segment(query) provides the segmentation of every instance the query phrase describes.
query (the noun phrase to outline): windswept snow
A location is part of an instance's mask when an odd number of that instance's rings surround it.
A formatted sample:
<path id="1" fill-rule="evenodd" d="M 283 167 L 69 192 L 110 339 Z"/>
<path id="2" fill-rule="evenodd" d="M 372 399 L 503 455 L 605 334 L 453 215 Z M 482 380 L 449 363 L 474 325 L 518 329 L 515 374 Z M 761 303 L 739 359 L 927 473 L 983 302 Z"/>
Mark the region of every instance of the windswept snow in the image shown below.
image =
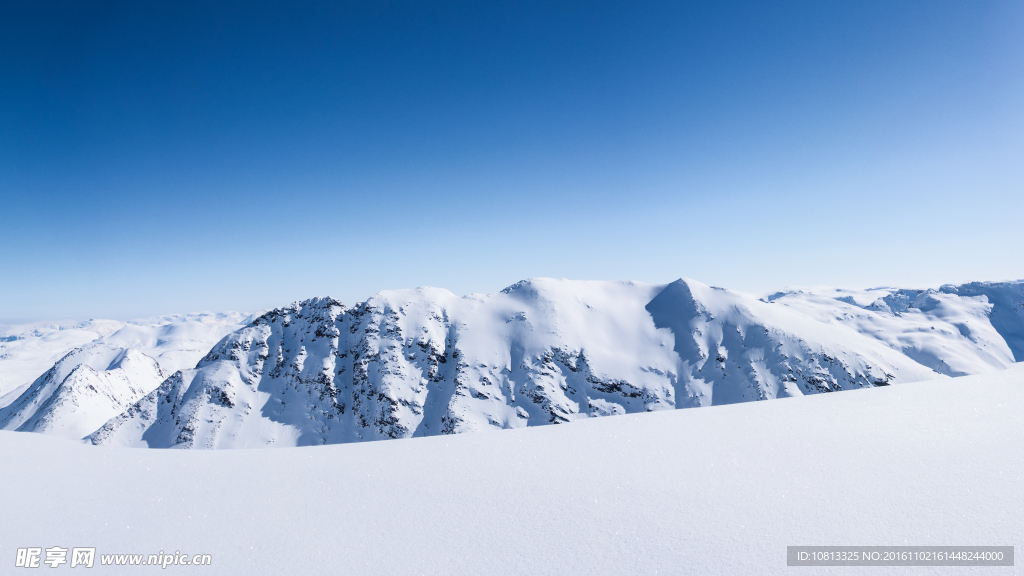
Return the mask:
<path id="1" fill-rule="evenodd" d="M 260 574 L 734 574 L 738 575 L 803 574 L 881 575 L 937 572 L 927 568 L 788 568 L 786 545 L 1016 545 L 1024 539 L 1024 370 L 1016 366 L 1002 372 L 782 400 L 596 419 L 567 426 L 309 448 L 221 451 L 148 451 L 84 445 L 46 436 L 0 432 L 5 485 L 0 495 L 0 558 L 14 559 L 14 547 L 95 546 L 100 554 L 174 552 L 212 554 L 213 567 L 173 566 L 174 573 Z M 940 568 L 942 574 L 1010 575 L 1019 568 Z"/>

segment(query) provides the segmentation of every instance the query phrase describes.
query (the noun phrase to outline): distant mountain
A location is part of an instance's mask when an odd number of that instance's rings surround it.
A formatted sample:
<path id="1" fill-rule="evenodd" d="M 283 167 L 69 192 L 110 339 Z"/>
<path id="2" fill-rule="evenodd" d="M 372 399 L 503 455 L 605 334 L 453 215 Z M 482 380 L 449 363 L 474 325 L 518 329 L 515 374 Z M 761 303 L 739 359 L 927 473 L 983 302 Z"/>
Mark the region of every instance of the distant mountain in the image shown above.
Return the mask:
<path id="1" fill-rule="evenodd" d="M 154 389 L 168 376 L 183 368 L 191 367 L 221 338 L 240 327 L 246 318 L 240 313 L 171 316 L 125 323 L 93 320 L 78 324 L 36 325 L 8 328 L 7 342 L 17 344 L 17 373 L 26 366 L 52 355 L 55 346 L 95 336 L 92 340 L 68 351 L 48 370 L 29 384 L 24 385 L 5 397 L 0 409 L 0 429 L 41 432 L 79 439 L 88 434 Z"/>
<path id="2" fill-rule="evenodd" d="M 72 349 L 96 342 L 136 349 L 159 360 L 164 368 L 171 372 L 193 366 L 217 340 L 240 327 L 252 318 L 240 313 L 228 312 L 171 315 L 128 321 L 94 319 L 81 322 L 41 322 L 20 325 L 0 326 L 0 407 L 7 405 L 19 395 L 41 374 L 51 367 Z"/>
<path id="3" fill-rule="evenodd" d="M 518 283 L 497 294 L 458 297 L 448 291 L 428 288 L 383 292 L 350 308 L 330 298 L 316 298 L 268 312 L 217 343 L 195 367 L 177 372 L 88 437 L 93 443 L 151 447 L 214 448 L 308 445 L 408 437 L 562 423 L 588 417 L 749 401 L 928 380 L 937 376 L 995 371 L 1014 363 L 1022 332 L 1022 283 L 979 283 L 936 290 L 790 290 L 760 299 L 685 279 L 659 286 L 628 282 L 584 282 L 538 279 Z"/>
<path id="4" fill-rule="evenodd" d="M 939 289 L 943 293 L 987 302 L 993 307 L 988 315 L 991 324 L 1004 340 L 1012 352 L 1017 363 L 1024 361 L 1024 280 L 1014 282 L 974 282 L 959 286 L 945 285 Z"/>
<path id="5" fill-rule="evenodd" d="M 73 350 L 39 378 L 11 404 L 0 410 L 0 429 L 47 433 L 73 438 L 81 438 L 97 428 L 107 419 L 116 415 L 160 384 L 166 376 L 156 360 L 135 350 L 103 345 L 93 345 Z"/>
<path id="6" fill-rule="evenodd" d="M 89 320 L 84 322 L 38 323 L 10 326 L 0 326 L 0 406 L 4 406 L 21 394 L 39 375 L 46 371 L 71 350 L 113 333 L 126 325 L 122 322 L 111 320 Z"/>
<path id="7" fill-rule="evenodd" d="M 1004 367 L 1016 360 L 1024 360 L 1024 349 L 1014 350 L 1011 344 L 1024 325 L 1024 282 L 985 284 L 990 296 L 973 293 L 956 294 L 967 289 L 963 287 L 944 286 L 938 290 L 879 289 L 859 291 L 829 289 L 780 292 L 769 297 L 770 302 L 787 306 L 821 322 L 846 326 L 859 333 L 877 340 L 943 375 L 956 376 L 986 372 Z M 1016 312 L 1010 302 L 1016 302 Z"/>

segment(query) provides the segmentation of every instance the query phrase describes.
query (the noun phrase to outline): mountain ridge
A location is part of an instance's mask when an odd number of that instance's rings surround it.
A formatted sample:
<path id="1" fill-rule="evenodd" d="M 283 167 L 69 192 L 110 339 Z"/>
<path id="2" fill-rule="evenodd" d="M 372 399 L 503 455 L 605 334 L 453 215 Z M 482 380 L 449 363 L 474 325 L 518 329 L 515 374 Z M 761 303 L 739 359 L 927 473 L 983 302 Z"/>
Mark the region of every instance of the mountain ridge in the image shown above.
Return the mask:
<path id="1" fill-rule="evenodd" d="M 445 289 L 423 288 L 382 292 L 351 307 L 331 298 L 315 298 L 270 311 L 218 343 L 193 369 L 181 371 L 88 437 L 92 443 L 156 447 L 221 448 L 339 443 L 563 423 L 589 417 L 749 401 L 925 380 L 947 372 L 986 372 L 1012 365 L 1014 356 L 995 330 L 982 326 L 992 307 L 979 298 L 931 291 L 914 309 L 915 298 L 896 314 L 832 298 L 825 309 L 839 319 L 816 318 L 781 297 L 769 302 L 683 278 L 667 285 L 528 279 L 490 295 L 456 296 Z M 907 331 L 887 339 L 854 322 L 869 318 L 893 333 L 895 324 Z M 954 327 L 964 316 L 978 327 L 972 331 Z"/>
<path id="2" fill-rule="evenodd" d="M 125 325 L 66 355 L 0 412 L 0 428 L 84 437 L 91 443 L 160 448 L 228 448 L 331 444 L 566 423 L 593 417 L 753 401 L 880 386 L 999 370 L 1015 363 L 1018 344 L 1024 344 L 1024 282 L 978 283 L 925 289 L 789 289 L 761 298 L 684 279 L 665 284 L 530 278 L 492 294 L 457 296 L 448 290 L 427 287 L 384 291 L 351 306 L 329 297 L 312 298 L 250 316 L 210 315 L 198 322 L 184 318 L 155 326 Z M 116 353 L 131 358 L 128 371 L 111 360 Z"/>

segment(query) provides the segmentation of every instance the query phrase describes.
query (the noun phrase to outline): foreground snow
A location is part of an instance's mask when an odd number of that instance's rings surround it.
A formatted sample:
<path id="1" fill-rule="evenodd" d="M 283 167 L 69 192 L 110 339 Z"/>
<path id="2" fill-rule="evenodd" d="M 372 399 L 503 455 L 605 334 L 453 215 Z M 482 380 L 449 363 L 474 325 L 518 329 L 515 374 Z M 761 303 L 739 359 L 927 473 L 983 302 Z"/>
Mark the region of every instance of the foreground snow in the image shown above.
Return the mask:
<path id="1" fill-rule="evenodd" d="M 592 419 L 572 425 L 394 441 L 274 450 L 156 451 L 90 446 L 43 435 L 0 432 L 3 490 L 0 500 L 0 562 L 13 562 L 16 547 L 97 546 L 97 553 L 211 553 L 215 569 L 174 566 L 175 573 L 232 574 L 820 574 L 927 574 L 931 568 L 786 568 L 786 545 L 1011 545 L 1024 546 L 1024 365 L 1003 371 L 966 377 L 752 403 Z M 1016 568 L 942 568 L 942 574 L 1014 574 Z"/>

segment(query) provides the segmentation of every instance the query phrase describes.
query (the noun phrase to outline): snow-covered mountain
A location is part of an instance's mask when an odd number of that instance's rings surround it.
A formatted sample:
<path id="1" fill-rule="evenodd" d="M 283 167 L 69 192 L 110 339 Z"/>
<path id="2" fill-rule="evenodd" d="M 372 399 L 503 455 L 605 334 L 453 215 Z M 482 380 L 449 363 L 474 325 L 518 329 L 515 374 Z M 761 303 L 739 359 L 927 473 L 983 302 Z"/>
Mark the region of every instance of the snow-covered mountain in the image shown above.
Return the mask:
<path id="1" fill-rule="evenodd" d="M 14 331 L 8 342 L 21 345 L 14 347 L 22 368 L 48 356 L 55 345 L 82 340 L 94 333 L 99 336 L 68 351 L 48 370 L 29 384 L 20 386 L 0 403 L 0 429 L 40 432 L 74 438 L 82 438 L 154 389 L 168 376 L 181 369 L 192 366 L 219 339 L 240 327 L 245 319 L 240 313 L 199 314 L 164 317 L 126 323 L 92 320 L 86 323 L 67 325 L 31 325 Z"/>
<path id="2" fill-rule="evenodd" d="M 233 312 L 221 313 L 202 313 L 171 315 L 123 322 L 114 320 L 94 319 L 82 322 L 43 322 L 19 325 L 0 326 L 0 406 L 6 406 L 19 395 L 41 374 L 46 371 L 71 350 L 94 342 L 135 349 L 159 360 L 163 368 L 171 372 L 194 365 L 209 349 L 212 344 L 250 320 L 245 314 Z"/>
<path id="3" fill-rule="evenodd" d="M 1022 329 L 1021 282 L 943 287 L 939 290 L 787 291 L 760 299 L 684 279 L 665 285 L 535 279 L 518 283 L 497 294 L 458 297 L 448 291 L 428 288 L 383 292 L 350 308 L 330 298 L 313 299 L 268 312 L 218 343 L 193 369 L 181 370 L 88 437 L 93 443 L 151 447 L 216 448 L 307 445 L 442 434 L 568 422 L 587 417 L 741 402 L 927 380 L 941 376 L 992 371 L 1012 365 Z"/>
<path id="4" fill-rule="evenodd" d="M 156 360 L 134 349 L 95 344 L 73 350 L 39 378 L 11 404 L 0 410 L 0 429 L 47 433 L 72 438 L 82 438 L 159 385 L 167 377 Z"/>
<path id="5" fill-rule="evenodd" d="M 1017 362 L 1024 362 L 1024 280 L 1014 282 L 974 282 L 958 286 L 946 285 L 940 288 L 941 293 L 957 295 L 963 298 L 985 300 L 993 307 L 988 316 L 991 324 L 1007 344 Z"/>
<path id="6" fill-rule="evenodd" d="M 809 289 L 778 292 L 767 297 L 767 301 L 794 309 L 820 322 L 846 326 L 859 333 L 876 339 L 940 374 L 955 376 L 987 372 L 1003 368 L 1017 360 L 1024 360 L 1024 336 L 1017 336 L 1024 327 L 1024 283 L 976 284 L 965 287 L 944 286 L 938 290 L 879 289 L 860 291 L 828 289 Z M 1016 351 L 1010 344 L 1020 342 Z M 977 288 L 983 288 L 988 294 L 982 294 Z"/>
<path id="7" fill-rule="evenodd" d="M 5 326 L 0 326 L 0 407 L 8 404 L 24 391 L 32 381 L 52 366 L 72 349 L 85 345 L 122 328 L 126 324 L 113 320 L 90 320 L 82 322 L 39 323 Z"/>

